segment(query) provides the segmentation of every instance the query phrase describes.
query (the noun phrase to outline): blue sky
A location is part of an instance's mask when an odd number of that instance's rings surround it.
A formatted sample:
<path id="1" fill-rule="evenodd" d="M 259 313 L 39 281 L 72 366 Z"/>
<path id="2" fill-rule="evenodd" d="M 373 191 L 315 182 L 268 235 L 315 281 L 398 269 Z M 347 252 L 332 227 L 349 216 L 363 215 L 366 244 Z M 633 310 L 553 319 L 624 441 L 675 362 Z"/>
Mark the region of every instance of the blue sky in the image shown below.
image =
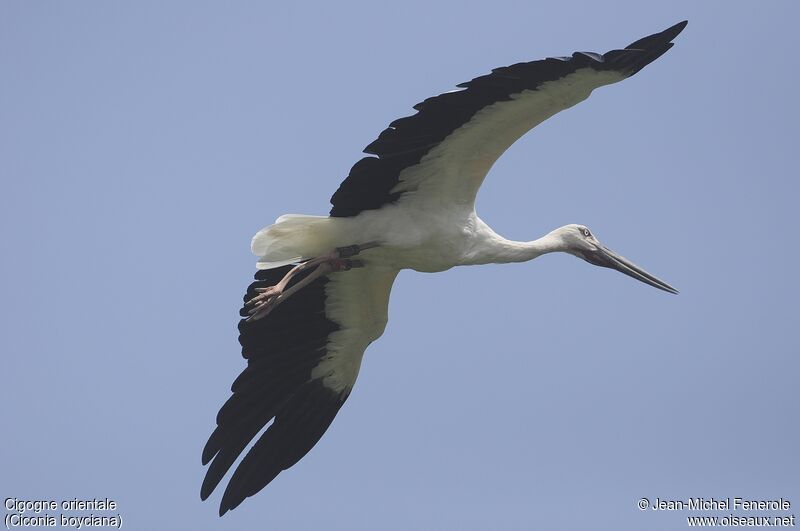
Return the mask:
<path id="1" fill-rule="evenodd" d="M 8 2 L 0 4 L 0 128 L 2 259 L 0 335 L 4 362 L 0 494 L 25 499 L 114 498 L 127 529 L 647 529 L 682 529 L 686 513 L 639 511 L 637 499 L 705 497 L 786 498 L 800 508 L 797 299 L 797 126 L 798 122 L 796 2 L 557 2 L 445 2 L 274 4 L 263 2 Z M 478 211 L 501 235 L 530 240 L 566 223 L 586 223 L 606 244 L 681 290 L 675 297 L 567 256 L 547 256 L 527 264 L 462 268 L 438 274 L 402 272 L 394 286 L 386 334 L 368 349 L 355 390 L 323 439 L 300 463 L 223 519 L 216 517 L 219 493 L 200 503 L 200 453 L 234 377 L 244 366 L 236 339 L 237 310 L 254 268 L 249 237 L 284 212 L 325 214 L 330 196 L 366 146 L 391 120 L 412 113 L 411 105 L 498 66 L 581 50 L 605 52 L 683 20 L 691 21 L 671 51 L 630 80 L 597 90 L 589 100 L 545 123 L 513 146 L 495 166 L 479 196 Z"/>

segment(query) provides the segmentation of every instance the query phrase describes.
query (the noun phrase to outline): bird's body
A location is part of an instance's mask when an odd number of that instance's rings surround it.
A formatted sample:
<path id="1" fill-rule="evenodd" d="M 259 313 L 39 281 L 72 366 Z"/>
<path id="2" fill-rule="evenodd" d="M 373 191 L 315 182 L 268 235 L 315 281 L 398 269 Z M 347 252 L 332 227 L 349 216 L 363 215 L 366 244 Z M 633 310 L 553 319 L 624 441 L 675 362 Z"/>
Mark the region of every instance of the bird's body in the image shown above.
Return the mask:
<path id="1" fill-rule="evenodd" d="M 472 210 L 419 212 L 394 205 L 382 211 L 368 211 L 352 218 L 319 217 L 296 215 L 280 219 L 254 238 L 253 247 L 257 248 L 269 239 L 269 247 L 285 249 L 292 262 L 323 254 L 333 248 L 346 246 L 354 242 L 380 241 L 380 246 L 362 253 L 370 266 L 399 270 L 410 269 L 422 272 L 441 272 L 458 265 L 491 263 L 492 244 L 500 245 L 503 240 Z M 262 262 L 262 268 L 269 269 L 272 263 Z"/>
<path id="2" fill-rule="evenodd" d="M 475 197 L 488 171 L 505 150 L 527 131 L 553 115 L 586 99 L 593 89 L 628 78 L 672 47 L 671 40 L 685 27 L 685 22 L 603 55 L 578 52 L 569 57 L 522 63 L 499 69 L 460 85 L 463 90 L 442 94 L 415 106 L 419 114 L 394 121 L 365 151 L 377 155 L 359 160 L 333 197 L 330 216 L 284 215 L 254 236 L 251 249 L 259 258 L 256 280 L 247 291 L 239 329 L 243 355 L 249 364 L 232 386 L 233 394 L 217 415 L 217 427 L 203 450 L 203 464 L 211 462 L 200 494 L 205 500 L 247 445 L 272 420 L 234 472 L 221 502 L 220 515 L 240 504 L 305 455 L 325 431 L 354 386 L 365 348 L 382 334 L 387 323 L 389 295 L 395 278 L 401 269 L 440 273 L 455 266 L 528 261 L 549 252 L 567 252 L 598 266 L 613 268 L 664 291 L 676 293 L 675 289 L 603 246 L 584 225 L 567 225 L 529 242 L 510 241 L 497 234 L 475 212 Z"/>

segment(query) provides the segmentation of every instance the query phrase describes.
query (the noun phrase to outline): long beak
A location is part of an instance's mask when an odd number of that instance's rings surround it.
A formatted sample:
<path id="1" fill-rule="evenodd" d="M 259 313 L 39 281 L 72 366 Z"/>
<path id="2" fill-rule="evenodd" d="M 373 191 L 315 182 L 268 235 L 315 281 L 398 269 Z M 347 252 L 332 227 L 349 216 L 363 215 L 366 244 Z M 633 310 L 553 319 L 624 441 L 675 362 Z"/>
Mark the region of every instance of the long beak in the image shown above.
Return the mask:
<path id="1" fill-rule="evenodd" d="M 665 282 L 650 274 L 630 261 L 602 245 L 598 245 L 598 249 L 593 252 L 584 252 L 583 256 L 585 260 L 595 265 L 614 269 L 651 286 L 655 287 L 673 294 L 679 294 L 678 290 L 674 288 Z"/>

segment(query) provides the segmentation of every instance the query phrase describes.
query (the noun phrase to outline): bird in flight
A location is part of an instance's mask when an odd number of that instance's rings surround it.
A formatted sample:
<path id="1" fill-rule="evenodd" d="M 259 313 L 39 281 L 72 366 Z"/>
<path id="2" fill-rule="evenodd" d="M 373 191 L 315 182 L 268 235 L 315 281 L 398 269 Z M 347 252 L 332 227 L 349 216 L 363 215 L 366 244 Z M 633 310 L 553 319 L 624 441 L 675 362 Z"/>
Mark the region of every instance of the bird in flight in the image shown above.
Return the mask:
<path id="1" fill-rule="evenodd" d="M 245 296 L 238 336 L 248 365 L 232 384 L 232 394 L 217 414 L 217 426 L 203 449 L 202 462 L 208 466 L 200 497 L 206 500 L 251 441 L 264 430 L 233 472 L 220 502 L 220 516 L 235 508 L 305 456 L 326 431 L 353 388 L 365 349 L 384 332 L 391 286 L 401 268 L 434 273 L 460 265 L 525 262 L 551 252 L 566 252 L 597 266 L 615 269 L 644 283 L 670 293 L 678 291 L 603 245 L 585 225 L 568 224 L 532 241 L 510 241 L 495 233 L 474 211 L 477 191 L 494 162 L 522 135 L 551 116 L 586 99 L 595 88 L 625 80 L 665 53 L 688 22 L 683 21 L 665 30 L 604 54 L 577 52 L 572 55 L 510 65 L 458 85 L 459 90 L 432 97 L 413 107 L 418 113 L 394 121 L 364 151 L 369 155 L 358 161 L 332 197 L 330 216 L 284 215 L 252 237 L 252 251 L 259 257 L 257 273 Z"/>

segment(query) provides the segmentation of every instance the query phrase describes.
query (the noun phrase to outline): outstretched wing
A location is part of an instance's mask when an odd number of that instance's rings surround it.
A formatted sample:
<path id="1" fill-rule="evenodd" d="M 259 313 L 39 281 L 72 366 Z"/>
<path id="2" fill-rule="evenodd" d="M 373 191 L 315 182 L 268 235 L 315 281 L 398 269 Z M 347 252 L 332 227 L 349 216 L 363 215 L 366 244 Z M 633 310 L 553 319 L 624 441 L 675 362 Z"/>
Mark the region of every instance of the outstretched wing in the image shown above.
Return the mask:
<path id="1" fill-rule="evenodd" d="M 348 217 L 395 202 L 427 202 L 433 207 L 444 202 L 472 208 L 479 187 L 494 162 L 522 135 L 549 117 L 586 99 L 593 89 L 630 77 L 671 48 L 671 41 L 687 26 L 686 20 L 656 34 L 641 39 L 620 50 L 614 50 L 603 54 L 576 52 L 571 57 L 551 58 L 494 69 L 491 73 L 458 85 L 463 89 L 430 98 L 414 106 L 418 113 L 394 121 L 364 151 L 377 157 L 365 157 L 355 164 L 332 198 L 331 217 Z"/>
<path id="2" fill-rule="evenodd" d="M 382 334 L 386 324 L 389 295 L 397 271 L 368 267 L 322 277 L 300 290 L 271 312 L 268 317 L 255 321 L 242 320 L 239 325 L 242 354 L 248 361 L 247 367 L 232 384 L 233 394 L 217 414 L 217 426 L 204 448 L 202 459 L 204 465 L 210 463 L 201 490 L 201 499 L 207 499 L 244 449 L 269 422 L 273 421 L 242 460 L 229 481 L 220 505 L 220 515 L 238 506 L 244 499 L 257 493 L 279 474 L 299 461 L 320 439 L 347 398 L 355 382 L 364 351 L 368 345 Z M 292 266 L 259 271 L 244 297 L 245 303 L 257 294 L 256 289 L 276 284 Z M 248 315 L 244 307 L 240 315 Z"/>

